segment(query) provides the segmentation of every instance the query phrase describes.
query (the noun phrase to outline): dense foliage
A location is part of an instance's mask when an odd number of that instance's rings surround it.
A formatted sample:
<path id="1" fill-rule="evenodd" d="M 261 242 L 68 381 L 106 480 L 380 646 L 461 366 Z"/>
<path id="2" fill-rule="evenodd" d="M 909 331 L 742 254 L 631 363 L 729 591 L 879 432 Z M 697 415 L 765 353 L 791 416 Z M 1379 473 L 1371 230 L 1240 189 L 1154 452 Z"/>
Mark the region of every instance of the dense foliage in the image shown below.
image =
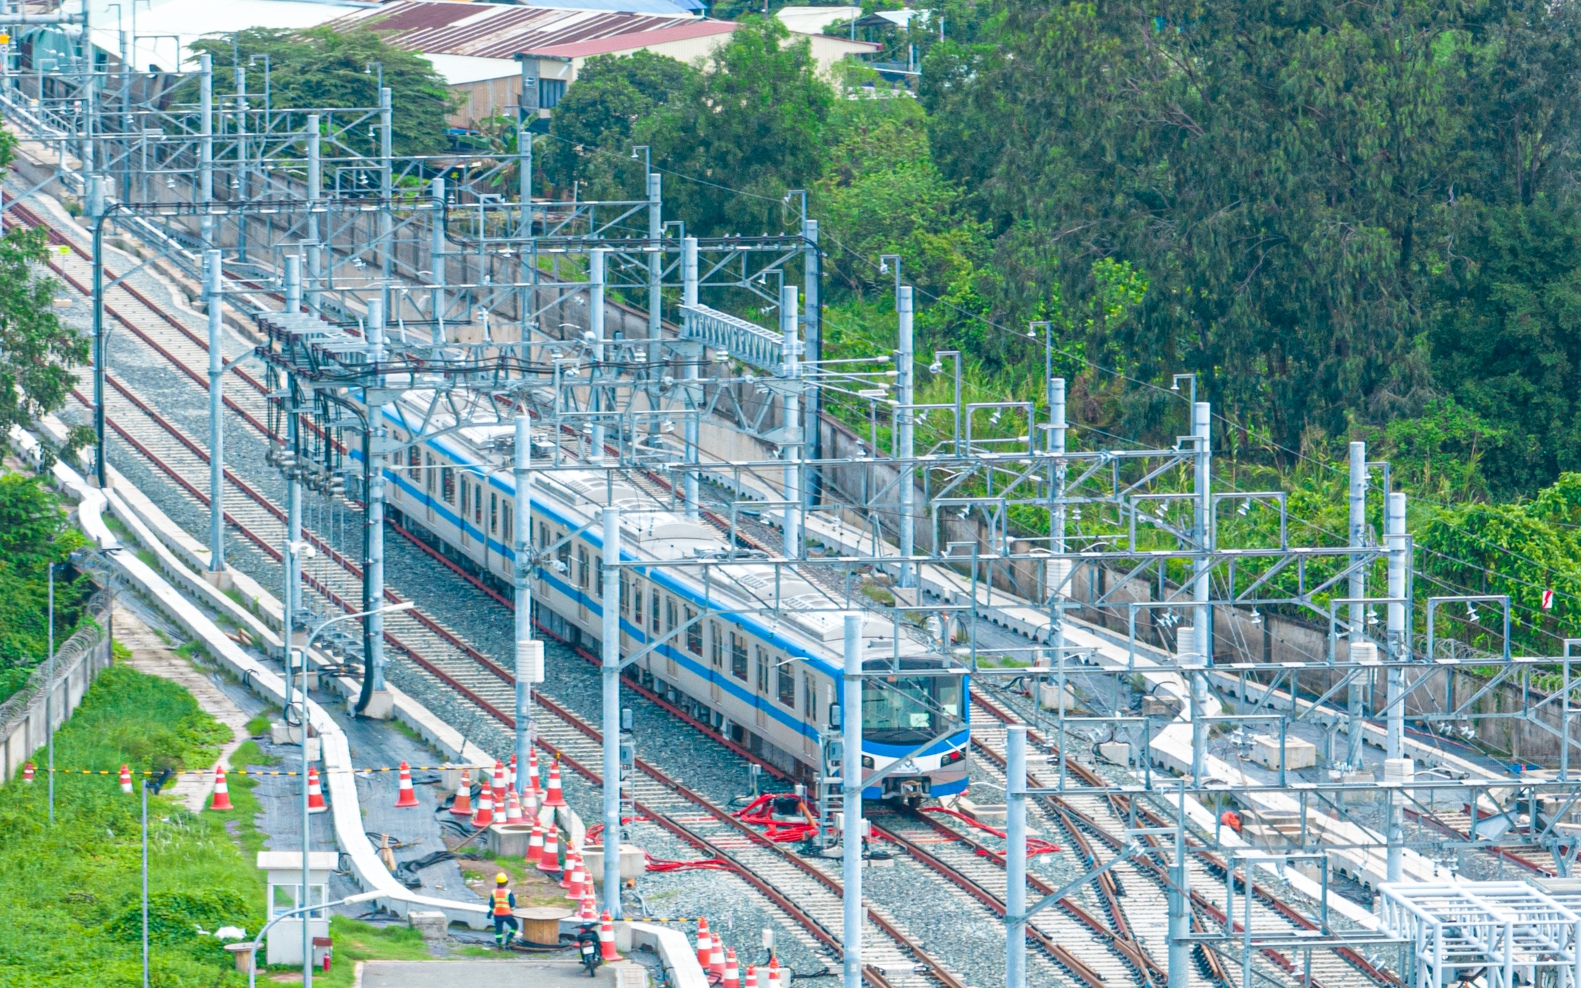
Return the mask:
<path id="1" fill-rule="evenodd" d="M 71 369 L 90 359 L 90 343 L 61 323 L 52 306 L 56 282 L 35 272 L 34 266 L 42 259 L 47 242 L 44 230 L 18 226 L 0 236 L 0 435 L 7 435 L 12 426 L 29 427 L 36 418 L 62 408 L 76 382 Z M 0 130 L 0 176 L 6 172 L 14 155 L 15 137 L 7 131 Z M 92 433 L 79 429 L 70 433 L 65 448 L 76 449 L 89 441 Z M 58 449 L 46 444 L 46 454 L 52 459 Z"/>
<path id="2" fill-rule="evenodd" d="M 24 686 L 32 670 L 48 656 L 48 566 L 56 564 L 55 638 L 57 645 L 72 633 L 84 619 L 83 603 L 92 585 L 62 565 L 72 552 L 85 544 L 85 538 L 71 526 L 56 497 L 44 489 L 37 478 L 10 472 L 0 474 L 0 701 Z"/>

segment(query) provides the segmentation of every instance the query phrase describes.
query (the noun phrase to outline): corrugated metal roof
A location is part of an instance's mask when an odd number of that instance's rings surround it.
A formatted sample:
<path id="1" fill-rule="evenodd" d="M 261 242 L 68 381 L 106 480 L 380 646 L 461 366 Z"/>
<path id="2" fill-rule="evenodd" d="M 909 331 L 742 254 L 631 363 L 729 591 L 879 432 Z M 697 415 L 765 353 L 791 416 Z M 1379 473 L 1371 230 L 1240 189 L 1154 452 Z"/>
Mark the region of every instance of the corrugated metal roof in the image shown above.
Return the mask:
<path id="1" fill-rule="evenodd" d="M 364 10 L 330 22 L 335 30 L 370 29 L 380 32 L 394 46 L 418 52 L 507 58 L 524 51 L 555 53 L 550 50 L 566 46 L 585 47 L 594 42 L 603 42 L 584 54 L 627 50 L 660 40 L 673 40 L 729 32 L 735 26 L 727 22 L 703 20 L 687 15 L 667 15 L 450 2 L 442 0 L 397 0 L 377 8 Z"/>

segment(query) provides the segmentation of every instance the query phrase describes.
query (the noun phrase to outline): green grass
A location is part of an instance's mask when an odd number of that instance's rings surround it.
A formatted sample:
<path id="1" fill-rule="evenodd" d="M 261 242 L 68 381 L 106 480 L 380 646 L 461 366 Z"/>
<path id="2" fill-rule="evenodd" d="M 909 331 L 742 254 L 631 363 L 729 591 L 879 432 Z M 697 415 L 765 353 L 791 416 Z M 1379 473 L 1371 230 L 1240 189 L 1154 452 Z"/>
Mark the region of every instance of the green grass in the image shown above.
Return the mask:
<path id="1" fill-rule="evenodd" d="M 140 983 L 139 808 L 137 797 L 120 794 L 113 772 L 124 761 L 138 771 L 160 768 L 204 767 L 212 763 L 231 731 L 201 711 L 191 695 L 173 683 L 114 665 L 100 675 L 76 715 L 56 734 L 56 764 L 63 769 L 107 769 L 108 775 L 59 775 L 56 784 L 56 824 L 47 824 L 46 785 L 13 780 L 0 793 L 0 983 L 12 988 L 54 988 L 91 983 L 96 988 L 130 988 Z M 151 982 L 166 988 L 205 988 L 245 984 L 216 940 L 195 935 L 194 924 L 210 930 L 229 923 L 257 931 L 263 908 L 263 883 L 252 856 L 263 842 L 250 823 L 258 809 L 249 781 L 238 777 L 231 784 L 234 812 L 190 814 L 163 795 L 150 799 Z"/>
<path id="2" fill-rule="evenodd" d="M 259 736 L 269 733 L 277 712 L 272 710 L 267 710 L 250 719 L 246 725 L 246 730 L 250 736 Z"/>
<path id="3" fill-rule="evenodd" d="M 327 976 L 315 970 L 314 985 L 326 988 L 348 988 L 352 983 L 356 962 L 371 960 L 432 960 L 431 956 L 419 931 L 407 926 L 376 926 L 335 915 L 331 920 L 330 934 L 334 942 L 332 969 Z M 260 977 L 260 985 L 273 982 L 266 982 Z M 287 969 L 277 968 L 283 974 Z"/>
<path id="4" fill-rule="evenodd" d="M 278 757 L 266 754 L 255 742 L 249 739 L 238 746 L 229 761 L 233 766 L 242 767 L 256 765 L 267 766 L 276 764 L 280 761 Z"/>

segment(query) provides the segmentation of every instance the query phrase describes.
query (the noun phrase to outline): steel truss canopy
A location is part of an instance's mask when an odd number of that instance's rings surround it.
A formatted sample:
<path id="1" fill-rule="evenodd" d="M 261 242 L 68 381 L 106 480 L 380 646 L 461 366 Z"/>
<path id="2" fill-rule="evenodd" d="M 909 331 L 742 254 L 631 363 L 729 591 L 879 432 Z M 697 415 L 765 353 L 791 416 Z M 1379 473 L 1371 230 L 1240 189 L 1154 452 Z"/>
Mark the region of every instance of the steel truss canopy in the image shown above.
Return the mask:
<path id="1" fill-rule="evenodd" d="M 1519 984 L 1574 988 L 1581 983 L 1581 915 L 1535 884 L 1519 882 L 1463 882 L 1455 883 L 1392 883 L 1381 886 L 1380 919 L 1383 932 L 1406 941 L 1411 948 L 1416 988 L 1438 988 L 1456 981 L 1469 981 L 1485 971 L 1485 988 L 1512 988 Z"/>

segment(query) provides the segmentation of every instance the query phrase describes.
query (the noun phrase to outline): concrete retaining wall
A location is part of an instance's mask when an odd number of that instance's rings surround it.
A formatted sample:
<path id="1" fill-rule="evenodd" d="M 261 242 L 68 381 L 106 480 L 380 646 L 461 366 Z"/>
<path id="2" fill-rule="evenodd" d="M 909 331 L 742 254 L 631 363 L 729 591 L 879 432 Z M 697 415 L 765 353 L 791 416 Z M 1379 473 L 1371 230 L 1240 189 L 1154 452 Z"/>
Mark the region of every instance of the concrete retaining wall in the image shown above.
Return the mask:
<path id="1" fill-rule="evenodd" d="M 0 784 L 21 772 L 34 753 L 47 744 L 46 706 L 56 731 L 70 717 L 99 673 L 112 662 L 109 637 L 99 628 L 87 627 L 73 636 L 58 650 L 54 680 L 49 691 L 44 688 L 45 669 L 40 667 L 26 688 L 0 708 Z"/>

